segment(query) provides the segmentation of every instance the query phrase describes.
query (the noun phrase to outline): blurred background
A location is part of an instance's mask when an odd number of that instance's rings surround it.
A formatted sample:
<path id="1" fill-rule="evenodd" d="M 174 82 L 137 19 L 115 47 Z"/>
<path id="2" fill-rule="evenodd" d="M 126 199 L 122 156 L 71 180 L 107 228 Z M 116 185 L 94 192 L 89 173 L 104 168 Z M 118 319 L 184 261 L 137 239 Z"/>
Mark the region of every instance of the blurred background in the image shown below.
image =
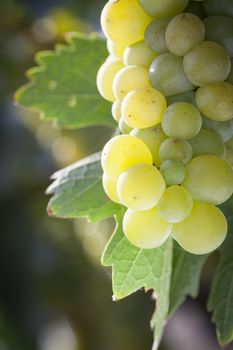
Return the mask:
<path id="1" fill-rule="evenodd" d="M 149 321 L 154 308 L 150 295 L 140 291 L 127 299 L 117 303 L 112 301 L 111 280 L 111 271 L 100 266 L 100 258 L 103 248 L 113 229 L 114 223 L 111 219 L 98 224 L 88 224 L 85 219 L 72 221 L 52 219 L 47 216 L 46 209 L 48 199 L 44 193 L 50 182 L 49 177 L 55 171 L 101 149 L 113 131 L 102 127 L 73 131 L 62 131 L 40 121 L 38 115 L 14 106 L 13 95 L 16 89 L 26 82 L 25 70 L 34 65 L 33 58 L 36 51 L 46 49 L 52 49 L 55 43 L 64 41 L 64 33 L 68 31 L 79 31 L 87 33 L 99 30 L 99 16 L 105 1 L 97 0 L 0 0 L 0 164 L 1 168 L 0 179 L 0 285 L 0 350 L 150 350 L 152 342 L 152 335 L 149 329 Z M 203 275 L 200 295 L 197 300 L 188 300 L 168 323 L 160 350 L 218 350 L 213 326 L 205 310 L 209 286 L 216 259 L 212 259 L 206 267 Z M 231 344 L 228 349 L 233 350 Z"/>

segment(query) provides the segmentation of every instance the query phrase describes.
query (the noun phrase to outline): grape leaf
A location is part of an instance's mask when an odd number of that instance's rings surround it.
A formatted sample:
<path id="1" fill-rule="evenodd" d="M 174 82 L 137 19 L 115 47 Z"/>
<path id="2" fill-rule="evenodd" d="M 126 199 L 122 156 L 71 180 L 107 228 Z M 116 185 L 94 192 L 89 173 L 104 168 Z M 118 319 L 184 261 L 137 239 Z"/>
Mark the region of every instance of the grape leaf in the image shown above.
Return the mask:
<path id="1" fill-rule="evenodd" d="M 158 345 L 162 336 L 164 324 L 167 316 L 169 305 L 169 295 L 172 261 L 172 240 L 168 239 L 164 245 L 156 249 L 145 250 L 134 247 L 125 237 L 123 233 L 121 224 L 124 212 L 123 210 L 116 215 L 117 223 L 116 230 L 106 247 L 102 257 L 102 261 L 103 265 L 108 266 L 112 265 L 113 283 L 113 289 L 114 297 L 119 300 L 144 287 L 146 291 L 150 289 L 156 289 L 156 312 L 151 321 L 151 325 L 155 330 L 155 335 L 154 350 Z"/>
<path id="2" fill-rule="evenodd" d="M 170 294 L 170 298 L 169 315 L 175 312 L 178 307 L 184 302 L 187 296 L 196 297 L 198 293 L 201 272 L 204 264 L 209 256 L 207 255 L 194 255 L 187 252 L 181 248 L 178 244 L 174 242 L 173 249 L 173 265 L 171 283 Z"/>
<path id="3" fill-rule="evenodd" d="M 15 95 L 16 102 L 25 107 L 39 112 L 42 119 L 46 121 L 53 121 L 58 127 L 75 128 L 80 128 L 95 125 L 102 125 L 115 126 L 115 122 L 111 116 L 111 108 L 110 103 L 106 102 L 99 94 L 96 87 L 96 75 L 100 65 L 104 61 L 107 56 L 106 46 L 105 41 L 95 36 L 86 36 L 79 34 L 70 34 L 67 38 L 68 45 L 57 45 L 54 51 L 45 51 L 39 52 L 36 56 L 36 60 L 39 66 L 29 70 L 28 75 L 30 82 L 18 89 Z"/>
<path id="4" fill-rule="evenodd" d="M 214 278 L 208 303 L 208 309 L 213 312 L 213 320 L 216 324 L 217 328 L 217 333 L 218 339 L 221 345 L 225 345 L 233 340 L 233 273 L 233 215 L 228 215 L 229 228 L 229 232 L 227 237 L 220 249 L 221 258 Z"/>
<path id="5" fill-rule="evenodd" d="M 50 185 L 46 192 L 48 194 L 54 194 L 48 205 L 48 211 L 49 215 L 57 217 L 66 218 L 88 217 L 91 222 L 99 221 L 112 216 L 119 210 L 120 206 L 110 200 L 109 199 L 104 192 L 102 185 L 102 171 L 100 161 L 100 154 L 97 153 L 78 162 L 62 170 L 55 173 L 52 177 L 55 181 Z"/>

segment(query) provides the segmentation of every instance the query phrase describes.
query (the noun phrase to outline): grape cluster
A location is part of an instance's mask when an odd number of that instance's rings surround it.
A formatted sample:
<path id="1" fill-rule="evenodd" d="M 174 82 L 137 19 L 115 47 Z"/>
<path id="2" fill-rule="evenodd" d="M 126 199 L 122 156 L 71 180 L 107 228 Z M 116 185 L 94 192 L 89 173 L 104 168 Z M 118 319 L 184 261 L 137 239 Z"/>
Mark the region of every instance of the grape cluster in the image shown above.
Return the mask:
<path id="1" fill-rule="evenodd" d="M 205 0 L 162 0 L 109 0 L 103 9 L 101 17 L 101 25 L 107 40 L 109 56 L 99 70 L 97 77 L 97 86 L 101 95 L 112 104 L 112 114 L 119 126 L 119 134 L 108 141 L 103 150 L 101 159 L 103 171 L 103 186 L 106 193 L 113 201 L 122 204 L 128 208 L 123 219 L 123 230 L 129 241 L 136 246 L 145 249 L 156 248 L 163 244 L 170 235 L 187 251 L 196 254 L 206 254 L 216 249 L 225 239 L 227 232 L 227 222 L 223 213 L 217 206 L 228 200 L 233 192 L 233 6 L 233 1 Z"/>

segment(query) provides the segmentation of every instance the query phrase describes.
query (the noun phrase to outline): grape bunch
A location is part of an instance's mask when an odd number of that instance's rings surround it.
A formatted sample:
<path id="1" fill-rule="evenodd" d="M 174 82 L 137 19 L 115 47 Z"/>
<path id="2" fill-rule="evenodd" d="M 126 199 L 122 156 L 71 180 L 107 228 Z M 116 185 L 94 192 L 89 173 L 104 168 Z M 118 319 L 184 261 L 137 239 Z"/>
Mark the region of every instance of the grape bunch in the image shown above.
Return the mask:
<path id="1" fill-rule="evenodd" d="M 111 200 L 127 207 L 123 220 L 123 231 L 128 240 L 134 245 L 143 249 L 159 248 L 171 235 L 185 251 L 195 254 L 206 254 L 216 249 L 225 239 L 227 232 L 227 221 L 219 206 L 230 198 L 233 192 L 233 4 L 233 0 L 195 0 L 109 0 L 103 9 L 101 16 L 102 29 L 106 37 L 109 55 L 97 73 L 97 86 L 100 93 L 104 98 L 112 103 L 112 116 L 118 122 L 119 130 L 118 134 L 108 141 L 102 152 L 103 184 L 104 190 Z"/>

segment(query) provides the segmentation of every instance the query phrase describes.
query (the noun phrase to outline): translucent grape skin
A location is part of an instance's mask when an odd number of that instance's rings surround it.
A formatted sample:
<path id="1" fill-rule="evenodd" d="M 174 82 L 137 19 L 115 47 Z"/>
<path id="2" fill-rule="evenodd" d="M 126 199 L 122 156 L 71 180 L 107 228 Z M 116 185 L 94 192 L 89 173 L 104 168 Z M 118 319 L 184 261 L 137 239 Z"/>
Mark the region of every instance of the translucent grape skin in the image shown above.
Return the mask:
<path id="1" fill-rule="evenodd" d="M 171 186 L 166 189 L 158 203 L 158 212 L 163 219 L 168 222 L 173 223 L 177 223 L 187 218 L 190 213 L 192 209 L 193 204 L 193 200 L 191 195 L 184 187 L 175 185 L 176 186 Z"/>
<path id="2" fill-rule="evenodd" d="M 170 52 L 178 56 L 183 56 L 195 46 L 205 38 L 205 27 L 201 19 L 197 16 L 193 14 L 189 13 L 181 13 L 173 18 L 169 23 L 166 30 L 165 37 L 167 47 Z"/>
<path id="3" fill-rule="evenodd" d="M 159 151 L 160 146 L 163 141 L 167 139 L 167 137 L 163 131 L 160 124 L 150 128 L 140 129 L 133 129 L 130 133 L 130 135 L 135 136 L 144 141 L 150 150 L 153 158 L 153 163 L 158 167 L 160 166 Z"/>
<path id="4" fill-rule="evenodd" d="M 194 202 L 192 211 L 190 215 L 183 221 L 179 223 L 173 225 L 172 234 L 173 237 L 179 244 L 183 249 L 193 254 L 201 255 L 202 254 L 207 254 L 213 251 L 219 247 L 225 239 L 227 234 L 227 221 L 224 215 L 221 210 L 213 205 L 199 202 Z"/>
<path id="5" fill-rule="evenodd" d="M 119 176 L 117 183 L 117 193 L 120 200 L 122 204 L 131 209 L 136 210 L 148 210 L 154 207 L 158 202 L 163 194 L 166 187 L 165 182 L 162 176 L 157 168 L 152 165 L 148 164 L 140 163 L 141 164 L 136 164 L 130 167 L 124 172 Z"/>
<path id="6" fill-rule="evenodd" d="M 130 134 L 130 133 L 132 130 L 132 128 L 125 123 L 123 119 L 124 118 L 120 118 L 118 126 L 120 131 L 121 131 L 122 134 Z"/>
<path id="7" fill-rule="evenodd" d="M 226 82 L 216 84 L 212 84 L 204 87 L 200 87 L 196 92 L 196 104 L 201 113 L 205 116 L 211 119 L 218 121 L 225 121 L 229 120 L 233 118 L 233 85 Z"/>
<path id="8" fill-rule="evenodd" d="M 185 164 L 185 163 L 189 162 L 192 158 L 192 154 L 193 154 L 192 148 L 189 142 L 188 141 L 175 138 L 169 138 L 163 142 L 160 147 L 159 151 L 159 155 L 161 163 L 162 163 L 167 160 L 176 160 L 180 161 Z"/>
<path id="9" fill-rule="evenodd" d="M 188 0 L 165 0 L 161 1 L 147 0 L 139 0 L 140 4 L 149 15 L 156 18 L 161 18 L 159 17 L 165 18 L 172 17 L 181 12 L 184 10 L 188 3 Z"/>
<path id="10" fill-rule="evenodd" d="M 121 102 L 117 100 L 112 104 L 112 110 L 111 108 L 113 118 L 114 118 L 118 123 L 121 117 Z"/>
<path id="11" fill-rule="evenodd" d="M 127 47 L 124 52 L 123 59 L 125 65 L 138 65 L 147 68 L 149 67 L 153 60 L 157 55 L 144 41 L 140 41 L 138 42 L 133 44 Z"/>
<path id="12" fill-rule="evenodd" d="M 122 68 L 123 68 L 123 64 L 122 60 L 115 58 L 109 57 L 105 62 L 100 68 L 97 74 L 97 87 L 99 92 L 102 96 L 105 99 L 111 102 L 115 102 L 115 99 L 112 87 L 114 77 L 118 71 Z"/>
<path id="13" fill-rule="evenodd" d="M 103 187 L 105 192 L 109 198 L 113 201 L 117 203 L 122 204 L 118 196 L 117 191 L 117 180 L 118 179 L 109 177 L 104 173 L 102 179 Z"/>
<path id="14" fill-rule="evenodd" d="M 214 155 L 220 158 L 225 159 L 226 153 L 226 149 L 224 144 L 221 138 L 216 132 L 204 129 L 202 129 L 197 136 L 190 140 L 191 145 L 193 150 L 193 156 L 196 157 L 202 155 L 209 154 Z"/>
<path id="15" fill-rule="evenodd" d="M 163 162 L 160 167 L 160 171 L 167 185 L 177 185 L 182 183 L 185 177 L 185 166 L 181 161 L 175 160 L 167 160 Z"/>
<path id="16" fill-rule="evenodd" d="M 227 121 L 216 121 L 202 116 L 202 124 L 203 128 L 214 131 L 215 132 L 220 136 L 223 142 L 226 142 L 232 137 L 233 133 L 233 119 L 231 119 Z"/>
<path id="17" fill-rule="evenodd" d="M 133 165 L 139 163 L 144 163 L 153 164 L 152 156 L 150 151 L 144 142 L 138 138 L 134 136 L 128 135 L 119 135 L 114 137 L 106 143 L 103 149 L 101 156 L 101 163 L 103 170 L 107 176 L 111 177 L 116 178 L 123 172 L 128 168 Z"/>
<path id="18" fill-rule="evenodd" d="M 155 89 L 157 89 L 167 97 L 173 95 L 181 93 L 187 91 L 193 90 L 194 86 L 188 79 L 185 74 L 183 68 L 183 62 L 182 58 L 172 54 L 173 53 L 165 53 L 158 56 L 152 63 L 149 70 L 150 77 L 152 85 Z"/>
<path id="19" fill-rule="evenodd" d="M 131 66 L 127 66 L 118 71 L 113 80 L 113 90 L 115 98 L 121 101 L 123 100 L 123 99 L 127 94 L 129 92 L 133 90 L 136 90 L 149 87 L 150 89 L 151 85 L 149 77 L 148 71 L 149 70 L 145 68 L 140 66 L 132 65 Z"/>
<path id="20" fill-rule="evenodd" d="M 107 41 L 107 47 L 109 54 L 113 57 L 115 57 L 121 59 L 123 58 L 123 54 L 125 49 L 125 45 L 120 45 L 113 41 L 109 39 Z"/>
<path id="21" fill-rule="evenodd" d="M 167 240 L 170 235 L 172 228 L 172 224 L 169 223 L 162 219 L 158 212 L 157 207 L 144 211 L 136 211 L 129 209 L 126 212 L 123 219 L 123 230 L 126 237 L 133 245 L 139 248 L 144 249 L 151 249 L 156 248 L 160 246 Z"/>
<path id="22" fill-rule="evenodd" d="M 122 102 L 122 106 L 121 111 L 123 120 L 132 128 L 137 128 L 141 129 L 151 127 L 160 123 L 162 118 L 162 115 L 167 106 L 165 97 L 157 90 L 150 88 L 145 88 L 143 89 L 137 90 L 129 92 L 125 97 Z"/>
<path id="23" fill-rule="evenodd" d="M 165 39 L 165 34 L 167 26 L 169 22 L 169 19 L 161 18 L 159 18 L 152 21 L 145 30 L 144 39 L 146 43 L 151 49 L 157 53 L 163 53 L 168 51 L 168 50 Z"/>
<path id="24" fill-rule="evenodd" d="M 206 86 L 204 85 L 219 83 L 225 80 L 229 74 L 231 67 L 231 63 L 230 58 L 226 50 L 220 45 L 214 42 L 210 41 L 203 41 L 198 44 L 185 55 L 183 61 L 183 65 L 184 71 L 189 80 L 195 85 L 200 86 Z"/>
<path id="25" fill-rule="evenodd" d="M 203 155 L 193 158 L 186 166 L 186 174 L 185 179 L 182 184 L 192 195 L 194 200 L 200 201 L 217 205 L 224 203 L 228 199 L 229 199 L 233 192 L 233 173 L 228 163 L 224 160 L 212 155 Z"/>
<path id="26" fill-rule="evenodd" d="M 147 26 L 151 22 L 151 17 L 147 15 L 143 9 L 138 2 L 138 0 L 109 0 L 105 5 L 102 11 L 101 16 L 101 23 L 102 29 L 106 37 L 121 46 L 125 46 L 125 47 L 143 39 L 144 37 L 144 32 Z"/>
<path id="27" fill-rule="evenodd" d="M 162 123 L 162 127 L 166 135 L 170 137 L 180 138 L 182 139 L 189 140 L 198 134 L 201 128 L 202 124 L 202 118 L 200 113 L 197 108 L 190 103 L 184 102 L 177 102 L 170 105 L 166 110 L 163 115 Z"/>
<path id="28" fill-rule="evenodd" d="M 224 47 L 227 51 L 230 57 L 233 57 L 233 18 L 231 18 L 223 16 L 213 16 L 205 18 L 204 23 L 206 30 L 206 40 L 210 40 L 218 43 Z"/>

